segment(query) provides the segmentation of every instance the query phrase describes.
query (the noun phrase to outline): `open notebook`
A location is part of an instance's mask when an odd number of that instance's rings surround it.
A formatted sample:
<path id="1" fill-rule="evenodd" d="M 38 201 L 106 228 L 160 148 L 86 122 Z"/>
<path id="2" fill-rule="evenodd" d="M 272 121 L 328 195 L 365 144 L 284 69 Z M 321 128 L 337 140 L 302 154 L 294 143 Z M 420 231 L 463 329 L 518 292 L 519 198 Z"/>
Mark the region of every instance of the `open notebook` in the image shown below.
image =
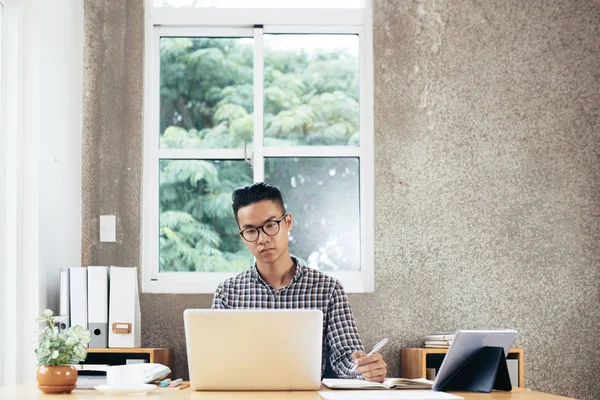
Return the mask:
<path id="1" fill-rule="evenodd" d="M 357 379 L 323 379 L 323 384 L 329 388 L 336 389 L 431 389 L 433 382 L 423 378 L 414 379 L 400 378 L 386 378 L 383 383 L 373 382 Z"/>

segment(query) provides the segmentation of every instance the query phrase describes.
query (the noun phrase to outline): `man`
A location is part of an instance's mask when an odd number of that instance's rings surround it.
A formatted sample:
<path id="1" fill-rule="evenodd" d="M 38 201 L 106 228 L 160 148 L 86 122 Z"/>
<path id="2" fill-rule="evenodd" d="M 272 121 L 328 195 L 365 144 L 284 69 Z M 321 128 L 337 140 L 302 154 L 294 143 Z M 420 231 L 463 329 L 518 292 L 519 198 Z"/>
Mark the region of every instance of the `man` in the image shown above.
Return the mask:
<path id="1" fill-rule="evenodd" d="M 382 382 L 386 375 L 388 368 L 380 353 L 365 355 L 358 331 L 346 294 L 338 281 L 316 270 L 300 265 L 296 259 L 290 256 L 288 246 L 288 235 L 293 225 L 292 215 L 286 212 L 280 191 L 275 187 L 267 183 L 262 182 L 234 190 L 232 208 L 239 227 L 238 232 L 246 245 L 257 261 L 252 268 L 220 284 L 214 296 L 212 308 L 220 309 L 253 308 L 283 309 L 306 308 L 317 308 L 322 310 L 324 316 L 322 376 L 324 372 L 328 355 L 332 370 L 340 378 L 363 378 L 370 381 Z"/>

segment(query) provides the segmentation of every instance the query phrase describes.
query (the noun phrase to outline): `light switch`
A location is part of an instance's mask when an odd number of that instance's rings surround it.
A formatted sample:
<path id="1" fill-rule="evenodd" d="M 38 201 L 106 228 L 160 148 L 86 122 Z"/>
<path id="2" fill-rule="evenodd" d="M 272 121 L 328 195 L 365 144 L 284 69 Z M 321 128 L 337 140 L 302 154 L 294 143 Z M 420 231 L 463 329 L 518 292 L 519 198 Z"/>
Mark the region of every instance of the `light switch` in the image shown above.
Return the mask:
<path id="1" fill-rule="evenodd" d="M 116 215 L 100 215 L 100 242 L 116 242 Z"/>

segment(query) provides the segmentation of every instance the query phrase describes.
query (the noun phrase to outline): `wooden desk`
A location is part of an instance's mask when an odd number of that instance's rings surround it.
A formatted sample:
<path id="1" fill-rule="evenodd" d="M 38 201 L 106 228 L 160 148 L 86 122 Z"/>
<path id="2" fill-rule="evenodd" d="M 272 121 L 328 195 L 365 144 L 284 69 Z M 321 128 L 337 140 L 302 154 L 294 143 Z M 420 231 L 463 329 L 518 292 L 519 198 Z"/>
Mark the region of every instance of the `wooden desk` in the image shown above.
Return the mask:
<path id="1" fill-rule="evenodd" d="M 306 400 L 323 400 L 318 392 L 198 392 L 194 392 L 189 389 L 182 390 L 161 388 L 151 392 L 146 396 L 108 396 L 95 390 L 75 390 L 69 395 L 45 395 L 37 389 L 36 384 L 23 384 L 14 386 L 0 387 L 0 399 L 5 400 L 35 399 L 56 400 L 70 400 L 74 399 L 83 400 L 102 400 L 132 398 L 152 400 L 225 400 L 240 399 L 257 400 L 262 399 L 273 400 L 277 399 Z M 569 398 L 537 392 L 522 388 L 514 388 L 512 392 L 494 392 L 490 394 L 480 393 L 454 393 L 468 400 L 563 400 Z"/>

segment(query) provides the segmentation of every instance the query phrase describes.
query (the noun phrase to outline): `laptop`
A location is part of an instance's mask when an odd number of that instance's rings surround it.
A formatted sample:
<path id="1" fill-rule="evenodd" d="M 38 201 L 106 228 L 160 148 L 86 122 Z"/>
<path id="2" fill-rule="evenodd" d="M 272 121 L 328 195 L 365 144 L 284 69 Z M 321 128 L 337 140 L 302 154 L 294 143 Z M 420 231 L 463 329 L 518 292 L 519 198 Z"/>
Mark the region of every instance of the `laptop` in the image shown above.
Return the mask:
<path id="1" fill-rule="evenodd" d="M 280 310 L 225 310 L 185 309 L 184 314 L 184 323 L 191 390 L 319 390 L 321 382 L 321 365 L 323 318 L 321 310 L 292 309 Z"/>

